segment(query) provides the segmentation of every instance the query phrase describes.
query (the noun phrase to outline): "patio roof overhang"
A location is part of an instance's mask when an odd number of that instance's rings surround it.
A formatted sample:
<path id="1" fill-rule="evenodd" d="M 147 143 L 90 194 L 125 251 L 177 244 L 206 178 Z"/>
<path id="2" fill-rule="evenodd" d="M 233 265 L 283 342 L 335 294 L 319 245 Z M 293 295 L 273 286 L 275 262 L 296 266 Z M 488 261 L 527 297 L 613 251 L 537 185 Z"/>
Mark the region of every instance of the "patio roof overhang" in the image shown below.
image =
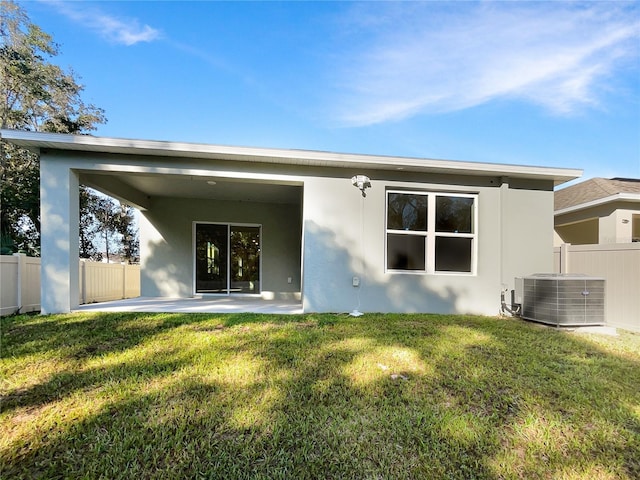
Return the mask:
<path id="1" fill-rule="evenodd" d="M 368 169 L 444 174 L 489 176 L 552 181 L 556 186 L 582 176 L 582 170 L 578 169 L 475 162 L 421 158 L 339 153 L 304 150 L 226 146 L 210 144 L 115 138 L 8 130 L 0 130 L 0 138 L 4 141 L 38 152 L 45 150 L 75 151 L 80 152 L 179 158 L 222 160 L 241 162 L 257 162 L 299 166 L 324 167 L 347 169 Z"/>

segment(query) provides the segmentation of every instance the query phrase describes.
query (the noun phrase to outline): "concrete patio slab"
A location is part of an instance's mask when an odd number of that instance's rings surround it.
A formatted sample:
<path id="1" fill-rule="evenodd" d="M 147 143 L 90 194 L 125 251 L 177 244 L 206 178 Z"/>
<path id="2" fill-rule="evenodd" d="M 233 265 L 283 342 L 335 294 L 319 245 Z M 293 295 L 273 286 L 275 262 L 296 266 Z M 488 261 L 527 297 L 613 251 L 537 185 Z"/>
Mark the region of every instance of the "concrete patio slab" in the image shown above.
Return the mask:
<path id="1" fill-rule="evenodd" d="M 81 312 L 145 312 L 196 313 L 257 313 L 280 314 L 303 314 L 301 302 L 293 300 L 265 300 L 261 298 L 250 297 L 182 298 L 137 297 L 137 298 L 81 305 L 76 311 Z"/>

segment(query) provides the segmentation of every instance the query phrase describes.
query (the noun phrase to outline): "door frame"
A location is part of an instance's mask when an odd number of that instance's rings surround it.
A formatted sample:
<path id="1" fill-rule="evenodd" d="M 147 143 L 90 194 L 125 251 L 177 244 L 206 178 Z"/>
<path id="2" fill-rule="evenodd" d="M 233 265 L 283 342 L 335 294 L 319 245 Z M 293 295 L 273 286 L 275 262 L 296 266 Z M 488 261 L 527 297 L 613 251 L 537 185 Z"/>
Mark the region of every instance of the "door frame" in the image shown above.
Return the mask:
<path id="1" fill-rule="evenodd" d="M 192 221 L 192 294 L 195 296 L 203 296 L 222 297 L 234 295 L 234 296 L 253 297 L 261 297 L 263 289 L 263 268 L 262 264 L 263 256 L 263 249 L 262 224 L 235 222 L 196 221 Z M 226 293 L 200 293 L 196 291 L 197 282 L 196 273 L 196 229 L 197 225 L 218 225 L 227 227 L 227 237 L 228 241 L 227 258 L 227 284 Z M 243 227 L 255 227 L 259 228 L 259 248 L 260 252 L 259 263 L 259 277 L 258 281 L 260 286 L 260 293 L 231 293 L 231 248 L 230 239 L 232 226 Z"/>

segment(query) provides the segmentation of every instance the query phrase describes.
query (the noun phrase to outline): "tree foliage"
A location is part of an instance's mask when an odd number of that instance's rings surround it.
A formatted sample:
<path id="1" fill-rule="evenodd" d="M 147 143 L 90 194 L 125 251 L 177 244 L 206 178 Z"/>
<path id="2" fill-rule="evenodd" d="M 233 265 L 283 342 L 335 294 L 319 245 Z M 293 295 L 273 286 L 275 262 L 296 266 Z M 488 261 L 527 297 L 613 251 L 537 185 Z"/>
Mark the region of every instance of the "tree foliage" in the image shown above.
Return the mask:
<path id="1" fill-rule="evenodd" d="M 121 259 L 131 263 L 136 262 L 139 257 L 139 244 L 138 233 L 134 217 L 134 209 L 124 204 L 120 204 L 113 199 L 97 193 L 86 187 L 80 186 L 80 258 L 98 261 L 104 260 L 111 261 L 115 254 Z M 97 248 L 96 243 L 100 244 L 100 249 Z"/>
<path id="2" fill-rule="evenodd" d="M 73 71 L 66 71 L 50 61 L 59 51 L 51 36 L 30 21 L 25 11 L 12 1 L 0 0 L 0 126 L 5 129 L 75 134 L 86 133 L 95 129 L 97 124 L 106 122 L 103 110 L 82 101 L 81 96 L 84 87 L 79 83 Z M 39 186 L 39 159 L 35 153 L 2 142 L 0 174 L 1 178 L 0 201 L 0 239 L 3 252 L 22 250 L 36 255 L 39 250 L 40 215 Z M 89 198 L 96 193 L 82 187 L 81 192 L 81 225 L 88 227 L 87 213 L 94 201 Z M 86 252 L 91 252 L 89 231 L 81 229 L 80 240 L 82 249 Z"/>
<path id="3" fill-rule="evenodd" d="M 3 128 L 62 133 L 79 133 L 94 130 L 96 124 L 105 122 L 104 113 L 101 109 L 84 103 L 80 96 L 84 87 L 78 83 L 74 73 L 65 71 L 60 67 L 49 62 L 49 58 L 57 56 L 59 51 L 51 36 L 44 32 L 36 25 L 32 24 L 24 11 L 12 1 L 0 0 L 0 123 Z"/>
<path id="4" fill-rule="evenodd" d="M 139 258 L 139 242 L 138 231 L 134 219 L 134 208 L 124 204 L 119 207 L 121 208 L 119 220 L 117 224 L 117 231 L 121 238 L 121 246 L 119 254 L 130 263 L 136 262 Z"/>

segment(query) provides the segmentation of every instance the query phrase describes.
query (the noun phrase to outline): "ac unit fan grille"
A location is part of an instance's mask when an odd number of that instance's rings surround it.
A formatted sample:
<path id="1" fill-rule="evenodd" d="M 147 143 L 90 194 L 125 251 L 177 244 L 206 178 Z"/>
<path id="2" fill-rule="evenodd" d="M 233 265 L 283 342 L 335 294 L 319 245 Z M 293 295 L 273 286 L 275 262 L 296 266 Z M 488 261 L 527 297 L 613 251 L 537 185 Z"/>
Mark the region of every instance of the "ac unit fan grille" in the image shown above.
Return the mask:
<path id="1" fill-rule="evenodd" d="M 562 326 L 604 325 L 605 321 L 605 288 L 604 279 L 589 277 L 585 277 L 553 275 L 535 275 L 523 278 L 522 305 L 522 318 Z"/>

